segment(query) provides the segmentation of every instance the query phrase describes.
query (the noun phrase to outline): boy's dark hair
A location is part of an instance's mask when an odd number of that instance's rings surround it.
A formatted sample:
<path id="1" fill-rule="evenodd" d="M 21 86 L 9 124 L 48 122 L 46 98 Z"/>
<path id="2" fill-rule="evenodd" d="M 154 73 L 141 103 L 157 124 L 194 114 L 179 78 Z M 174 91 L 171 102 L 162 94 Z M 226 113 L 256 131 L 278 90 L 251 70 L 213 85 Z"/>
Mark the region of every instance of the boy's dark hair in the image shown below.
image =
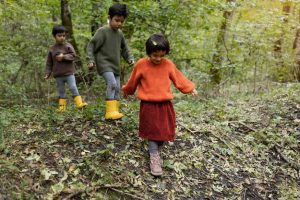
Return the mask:
<path id="1" fill-rule="evenodd" d="M 168 54 L 170 50 L 170 47 L 169 42 L 165 36 L 161 34 L 154 34 L 150 36 L 146 42 L 146 51 L 147 55 L 149 55 L 154 52 L 162 50 L 162 51 L 166 51 L 166 54 Z"/>
<path id="2" fill-rule="evenodd" d="M 125 19 L 128 15 L 127 5 L 118 3 L 117 3 L 113 5 L 109 8 L 109 10 L 108 15 L 109 13 L 110 18 L 112 18 L 117 15 L 118 16 L 123 16 Z"/>
<path id="3" fill-rule="evenodd" d="M 55 38 L 56 34 L 61 33 L 65 33 L 66 32 L 66 28 L 64 26 L 60 25 L 55 25 L 52 30 L 52 34 Z"/>

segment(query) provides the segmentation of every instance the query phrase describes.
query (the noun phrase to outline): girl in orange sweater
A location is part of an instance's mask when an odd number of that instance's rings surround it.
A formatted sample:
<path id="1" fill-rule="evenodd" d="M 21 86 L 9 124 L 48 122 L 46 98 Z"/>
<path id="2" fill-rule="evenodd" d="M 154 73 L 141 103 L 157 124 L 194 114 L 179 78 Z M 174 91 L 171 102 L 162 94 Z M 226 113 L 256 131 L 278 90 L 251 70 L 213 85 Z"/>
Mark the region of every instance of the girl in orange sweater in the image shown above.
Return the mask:
<path id="1" fill-rule="evenodd" d="M 148 56 L 141 59 L 136 63 L 127 84 L 122 87 L 125 99 L 129 95 L 133 95 L 138 87 L 137 96 L 141 101 L 140 105 L 139 124 L 139 136 L 148 140 L 148 144 L 150 156 L 150 164 L 151 174 L 158 176 L 162 175 L 162 160 L 160 157 L 160 151 L 164 142 L 169 141 L 173 141 L 175 137 L 175 131 L 176 121 L 174 109 L 171 100 L 174 98 L 170 87 L 172 82 L 178 90 L 186 94 L 191 93 L 193 96 L 198 94 L 194 84 L 190 81 L 178 70 L 173 62 L 164 56 L 169 53 L 170 49 L 168 40 L 162 34 L 153 34 L 146 42 L 146 52 Z"/>

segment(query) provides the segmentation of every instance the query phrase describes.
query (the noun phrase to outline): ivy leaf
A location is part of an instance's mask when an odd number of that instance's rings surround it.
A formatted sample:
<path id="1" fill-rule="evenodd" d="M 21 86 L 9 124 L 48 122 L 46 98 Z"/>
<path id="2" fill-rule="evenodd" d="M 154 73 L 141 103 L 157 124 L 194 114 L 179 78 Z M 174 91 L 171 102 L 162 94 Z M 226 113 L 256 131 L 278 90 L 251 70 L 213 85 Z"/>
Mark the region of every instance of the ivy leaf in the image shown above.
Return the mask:
<path id="1" fill-rule="evenodd" d="M 30 156 L 26 158 L 26 160 L 31 161 L 39 161 L 40 160 L 40 156 L 37 154 L 34 154 L 30 155 Z"/>
<path id="2" fill-rule="evenodd" d="M 58 174 L 58 172 L 49 170 L 48 168 L 43 168 L 45 169 L 42 169 L 40 173 L 41 173 L 41 174 L 44 178 L 44 180 L 49 180 L 50 176 L 53 175 Z"/>
<path id="3" fill-rule="evenodd" d="M 60 182 L 56 184 L 52 186 L 51 187 L 51 188 L 54 194 L 59 194 L 62 190 L 63 192 L 64 186 L 65 185 L 61 182 Z"/>

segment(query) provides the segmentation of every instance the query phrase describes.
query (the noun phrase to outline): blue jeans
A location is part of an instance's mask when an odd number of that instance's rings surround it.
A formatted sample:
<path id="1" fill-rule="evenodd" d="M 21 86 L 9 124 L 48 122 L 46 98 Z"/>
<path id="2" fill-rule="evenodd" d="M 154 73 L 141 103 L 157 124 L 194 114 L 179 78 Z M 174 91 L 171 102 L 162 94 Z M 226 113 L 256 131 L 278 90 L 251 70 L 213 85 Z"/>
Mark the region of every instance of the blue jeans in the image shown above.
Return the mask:
<path id="1" fill-rule="evenodd" d="M 61 77 L 56 77 L 57 86 L 59 98 L 66 98 L 65 89 L 65 83 L 66 81 L 71 91 L 73 97 L 78 96 L 79 96 L 79 93 L 76 84 L 75 76 L 73 75 L 69 75 Z"/>

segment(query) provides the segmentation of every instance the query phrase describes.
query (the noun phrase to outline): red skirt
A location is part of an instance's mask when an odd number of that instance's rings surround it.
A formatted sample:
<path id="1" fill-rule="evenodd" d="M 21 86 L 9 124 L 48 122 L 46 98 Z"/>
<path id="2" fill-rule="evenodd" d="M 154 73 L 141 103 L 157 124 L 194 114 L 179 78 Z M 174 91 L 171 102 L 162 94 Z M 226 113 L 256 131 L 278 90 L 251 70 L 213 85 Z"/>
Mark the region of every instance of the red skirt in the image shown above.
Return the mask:
<path id="1" fill-rule="evenodd" d="M 139 136 L 146 139 L 150 140 L 159 141 L 173 141 L 175 138 L 175 133 L 176 121 L 175 112 L 171 101 L 161 102 L 153 102 L 141 101 L 140 105 L 139 124 Z"/>

